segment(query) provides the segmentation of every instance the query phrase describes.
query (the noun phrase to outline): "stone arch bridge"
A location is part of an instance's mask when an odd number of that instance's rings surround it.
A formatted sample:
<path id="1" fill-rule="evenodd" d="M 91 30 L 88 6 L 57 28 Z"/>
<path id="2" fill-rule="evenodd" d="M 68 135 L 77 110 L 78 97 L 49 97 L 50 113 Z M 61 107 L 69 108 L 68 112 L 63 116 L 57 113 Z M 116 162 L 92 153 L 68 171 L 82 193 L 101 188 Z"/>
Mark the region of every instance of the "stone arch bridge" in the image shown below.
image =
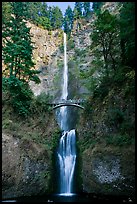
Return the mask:
<path id="1" fill-rule="evenodd" d="M 85 109 L 83 105 L 85 101 L 82 99 L 73 100 L 69 99 L 67 100 L 63 99 L 61 100 L 52 102 L 48 105 L 51 105 L 53 107 L 53 111 L 54 110 L 63 106 L 72 106 L 77 107 L 83 109 Z"/>

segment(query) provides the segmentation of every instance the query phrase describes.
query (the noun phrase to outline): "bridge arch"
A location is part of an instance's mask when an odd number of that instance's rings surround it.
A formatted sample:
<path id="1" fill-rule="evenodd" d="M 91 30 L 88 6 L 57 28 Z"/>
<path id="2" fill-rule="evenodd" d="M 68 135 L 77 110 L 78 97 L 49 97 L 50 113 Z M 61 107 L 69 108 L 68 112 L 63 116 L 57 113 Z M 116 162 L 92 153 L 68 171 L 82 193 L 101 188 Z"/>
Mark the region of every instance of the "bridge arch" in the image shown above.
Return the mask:
<path id="1" fill-rule="evenodd" d="M 74 104 L 70 103 L 69 105 L 69 103 L 67 104 L 65 103 L 63 104 L 64 103 L 56 105 L 53 107 L 53 110 L 59 108 L 63 106 L 72 106 L 77 107 L 83 109 L 84 109 L 84 107 L 78 104 Z"/>

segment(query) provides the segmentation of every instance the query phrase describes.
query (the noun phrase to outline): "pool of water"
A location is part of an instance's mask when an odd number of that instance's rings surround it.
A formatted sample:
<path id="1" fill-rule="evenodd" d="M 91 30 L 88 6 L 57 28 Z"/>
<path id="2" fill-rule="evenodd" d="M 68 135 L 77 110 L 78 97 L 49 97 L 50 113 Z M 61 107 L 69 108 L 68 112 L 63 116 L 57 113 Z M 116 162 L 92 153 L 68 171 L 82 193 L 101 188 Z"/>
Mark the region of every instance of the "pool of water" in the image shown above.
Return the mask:
<path id="1" fill-rule="evenodd" d="M 101 202 L 110 203 L 114 202 L 117 203 L 135 203 L 134 199 L 127 196 L 113 196 L 107 195 L 109 196 L 104 195 L 100 195 L 90 194 L 83 193 L 81 194 L 64 195 L 62 194 L 54 194 L 43 196 L 37 196 L 13 198 L 13 199 L 11 198 L 6 200 L 2 200 L 2 202 L 48 202 L 46 203 L 51 202 L 55 203 L 58 202 L 81 202 L 86 203 L 84 202 L 97 203 L 103 203 Z"/>

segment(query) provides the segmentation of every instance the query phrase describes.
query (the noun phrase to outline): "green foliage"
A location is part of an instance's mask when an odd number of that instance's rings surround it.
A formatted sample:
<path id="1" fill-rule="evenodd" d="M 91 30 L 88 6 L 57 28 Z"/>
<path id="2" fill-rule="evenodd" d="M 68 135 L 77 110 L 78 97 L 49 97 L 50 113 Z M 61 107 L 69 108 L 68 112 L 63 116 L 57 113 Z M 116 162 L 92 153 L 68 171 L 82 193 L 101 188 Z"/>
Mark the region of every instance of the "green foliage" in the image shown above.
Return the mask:
<path id="1" fill-rule="evenodd" d="M 68 41 L 67 48 L 68 51 L 75 48 L 75 44 L 73 39 L 71 37 Z"/>
<path id="2" fill-rule="evenodd" d="M 2 2 L 2 28 L 5 29 L 6 24 L 9 20 L 10 22 L 11 17 L 12 9 L 10 2 Z"/>
<path id="3" fill-rule="evenodd" d="M 135 130 L 134 132 L 135 128 L 135 121 L 133 121 L 129 118 L 125 119 L 122 123 L 121 125 L 120 123 L 120 130 L 121 134 L 127 134 L 131 136 L 132 137 L 136 136 L 135 135 Z"/>
<path id="4" fill-rule="evenodd" d="M 48 8 L 46 2 L 27 2 L 27 8 L 28 12 L 27 19 L 40 27 L 42 27 L 42 28 L 50 30 L 52 27 L 51 28 L 51 23 L 50 21 Z"/>
<path id="5" fill-rule="evenodd" d="M 112 78 L 109 78 L 105 76 L 105 78 L 104 76 L 101 80 L 100 78 L 100 84 L 99 85 L 95 87 L 94 93 L 93 97 L 94 96 L 95 99 L 96 97 L 101 99 L 101 100 L 108 95 L 110 88 L 111 90 L 112 84 Z"/>
<path id="6" fill-rule="evenodd" d="M 105 138 L 107 145 L 122 146 L 126 145 L 130 145 L 134 142 L 133 138 L 129 137 L 128 135 L 116 134 L 114 135 L 110 135 L 106 137 Z"/>
<path id="7" fill-rule="evenodd" d="M 92 114 L 93 108 L 91 103 L 88 99 L 84 104 L 85 112 L 86 117 L 87 116 Z"/>
<path id="8" fill-rule="evenodd" d="M 52 36 L 50 35 L 52 35 L 52 31 L 50 31 L 52 30 L 48 31 L 48 35 Z"/>
<path id="9" fill-rule="evenodd" d="M 84 49 L 80 50 L 82 49 L 75 48 L 75 57 L 85 57 L 86 55 L 86 50 Z"/>
<path id="10" fill-rule="evenodd" d="M 92 62 L 92 70 L 88 71 L 89 76 L 85 75 L 85 79 L 87 76 L 87 86 L 90 90 L 94 92 L 94 96 L 100 97 L 102 98 L 106 96 L 113 85 L 119 86 L 123 86 L 127 80 L 128 81 L 127 86 L 127 93 L 128 91 L 132 92 L 131 89 L 129 91 L 128 84 L 132 84 L 132 90 L 134 90 L 134 72 L 131 72 L 131 67 L 134 68 L 134 60 L 135 52 L 134 48 L 135 44 L 134 38 L 135 30 L 135 25 L 134 18 L 135 14 L 134 9 L 135 4 L 126 2 L 124 3 L 119 3 L 123 5 L 120 10 L 120 19 L 115 15 L 110 14 L 108 10 L 106 10 L 103 12 L 99 10 L 96 14 L 97 19 L 94 22 L 93 27 L 93 31 L 91 35 L 92 42 L 91 47 L 92 54 L 94 58 Z M 131 49 L 131 55 L 126 53 L 126 51 Z M 84 73 L 82 73 L 82 77 L 84 77 Z M 130 36 L 131 33 L 131 38 Z"/>
<path id="11" fill-rule="evenodd" d="M 58 68 L 61 69 L 63 68 L 64 64 L 65 63 L 61 60 L 58 60 L 57 63 Z"/>
<path id="12" fill-rule="evenodd" d="M 44 16 L 39 16 L 36 21 L 39 27 L 41 27 L 45 29 L 50 30 L 52 28 L 50 22 L 48 18 Z"/>
<path id="13" fill-rule="evenodd" d="M 13 76 L 9 78 L 4 78 L 3 81 L 3 91 L 8 91 L 8 92 L 10 96 L 10 103 L 12 106 L 15 112 L 19 114 L 21 116 L 26 117 L 28 116 L 30 112 L 29 107 L 30 109 L 30 105 L 33 95 L 32 91 L 30 89 L 28 84 L 21 81 L 17 78 Z"/>
<path id="14" fill-rule="evenodd" d="M 102 55 L 103 57 L 105 71 L 107 76 L 109 76 L 111 72 L 113 73 L 116 69 L 116 55 L 118 48 L 117 46 L 119 42 L 118 35 L 118 21 L 116 16 L 110 14 L 108 10 L 103 11 L 105 12 L 99 12 L 97 15 L 97 19 L 94 24 L 93 27 L 93 31 L 91 35 L 92 42 L 93 40 L 92 47 L 93 53 L 97 51 L 98 51 L 98 55 L 94 55 L 98 58 L 97 59 L 101 58 Z"/>
<path id="15" fill-rule="evenodd" d="M 101 8 L 103 4 L 103 2 L 93 2 L 92 7 L 92 9 L 96 12 L 101 9 Z"/>
<path id="16" fill-rule="evenodd" d="M 120 32 L 121 44 L 122 56 L 121 54 L 122 59 L 122 63 L 125 65 L 132 66 L 130 67 L 135 68 L 135 2 L 123 2 L 122 5 L 120 12 Z"/>
<path id="17" fill-rule="evenodd" d="M 74 13 L 74 19 L 78 19 L 78 18 L 82 17 L 82 13 L 83 3 L 81 2 L 75 2 Z"/>
<path id="18" fill-rule="evenodd" d="M 59 48 L 62 54 L 63 52 L 64 54 L 64 45 L 62 43 L 59 47 Z"/>
<path id="19" fill-rule="evenodd" d="M 34 98 L 31 104 L 30 109 L 31 114 L 38 114 L 36 115 L 45 114 L 47 112 L 51 111 L 51 107 L 49 105 L 52 100 L 52 97 L 49 95 L 43 92 L 42 93 Z"/>
<path id="20" fill-rule="evenodd" d="M 33 48 L 30 35 L 30 28 L 27 28 L 26 24 L 24 21 L 24 16 L 26 13 L 24 6 L 24 2 L 12 2 L 13 12 L 14 16 L 12 16 L 10 22 L 6 23 L 6 27 L 3 32 L 3 44 L 2 55 L 3 59 L 7 72 L 3 72 L 4 76 L 6 74 L 11 77 L 13 76 L 23 81 L 27 81 L 27 82 L 31 80 L 35 81 L 36 83 L 40 83 L 40 81 L 37 75 L 35 74 L 40 73 L 34 69 L 34 63 L 32 60 L 32 54 Z"/>
<path id="21" fill-rule="evenodd" d="M 92 146 L 92 148 L 98 143 L 98 139 L 96 138 L 92 138 L 92 133 L 90 132 L 85 132 L 82 139 L 79 141 L 77 141 L 77 145 L 79 146 L 81 151 L 83 152 L 89 148 L 91 148 Z"/>
<path id="22" fill-rule="evenodd" d="M 74 15 L 72 10 L 70 6 L 69 5 L 65 12 L 63 24 L 64 30 L 65 33 L 70 34 L 71 30 L 72 30 L 73 26 Z"/>
<path id="23" fill-rule="evenodd" d="M 60 129 L 56 129 L 54 133 L 52 134 L 51 147 L 54 151 L 55 147 L 56 149 L 60 138 L 61 133 Z"/>
<path id="24" fill-rule="evenodd" d="M 17 2 L 13 3 L 13 2 L 11 3 L 12 7 L 16 7 L 18 11 L 19 9 L 19 7 L 23 5 L 23 11 L 21 15 L 26 19 L 33 22 L 34 24 L 38 25 L 38 26 L 48 30 L 54 30 L 60 28 L 61 28 L 63 21 L 63 16 L 61 10 L 60 11 L 59 7 L 48 7 L 46 2 Z"/>
<path id="25" fill-rule="evenodd" d="M 109 110 L 108 111 L 108 123 L 112 125 L 118 126 L 120 123 L 121 125 L 124 120 L 124 113 L 118 108 L 114 108 Z"/>
<path id="26" fill-rule="evenodd" d="M 3 31 L 3 50 L 2 48 L 3 59 L 5 66 L 5 70 L 3 70 L 3 91 L 8 93 L 9 94 L 10 102 L 15 112 L 19 114 L 20 116 L 27 117 L 30 113 L 30 105 L 33 95 L 32 91 L 31 91 L 29 86 L 28 83 L 30 80 L 35 81 L 35 83 L 40 83 L 40 78 L 36 75 L 40 72 L 34 69 L 34 63 L 32 60 L 32 54 L 33 48 L 31 40 L 30 32 L 30 28 L 27 28 L 26 24 L 24 20 L 27 16 L 26 2 L 11 2 L 10 6 L 12 7 L 12 15 L 9 22 L 7 20 L 5 29 Z"/>
<path id="27" fill-rule="evenodd" d="M 57 7 L 53 7 L 50 14 L 50 20 L 53 31 L 54 30 L 62 27 L 63 21 L 63 15 L 60 9 L 58 8 L 60 7 L 55 6 Z"/>
<path id="28" fill-rule="evenodd" d="M 89 16 L 87 15 L 89 15 L 91 10 L 90 9 L 90 2 L 83 2 L 83 6 L 84 10 L 83 15 L 87 17 Z"/>

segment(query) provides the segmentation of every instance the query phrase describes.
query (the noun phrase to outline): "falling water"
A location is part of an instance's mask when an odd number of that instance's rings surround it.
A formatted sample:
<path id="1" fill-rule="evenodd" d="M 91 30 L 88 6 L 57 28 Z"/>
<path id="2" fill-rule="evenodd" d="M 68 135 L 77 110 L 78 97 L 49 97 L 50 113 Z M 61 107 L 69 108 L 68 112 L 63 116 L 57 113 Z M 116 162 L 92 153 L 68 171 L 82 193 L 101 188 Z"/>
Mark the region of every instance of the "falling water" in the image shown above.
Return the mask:
<path id="1" fill-rule="evenodd" d="M 76 138 L 75 131 L 74 129 L 70 130 L 68 128 L 68 121 L 67 106 L 65 106 L 60 108 L 60 121 L 62 132 L 63 132 L 59 142 L 59 145 L 57 153 L 58 160 L 59 166 L 59 172 L 60 176 L 59 183 L 59 194 L 68 196 L 73 194 L 74 192 L 74 187 L 73 189 L 74 183 L 74 176 L 76 160 Z M 68 94 L 68 68 L 67 63 L 66 44 L 66 33 L 64 33 L 64 65 L 63 80 L 62 91 L 61 100 L 67 100 Z"/>
<path id="2" fill-rule="evenodd" d="M 68 94 L 68 71 L 67 60 L 67 56 L 66 49 L 67 51 L 66 46 L 66 33 L 64 33 L 64 65 L 63 80 L 63 84 L 62 89 L 63 87 L 62 92 L 62 94 L 61 99 L 65 99 L 66 101 Z"/>
<path id="3" fill-rule="evenodd" d="M 75 130 L 72 130 L 68 131 L 64 131 L 64 132 L 60 140 L 58 152 L 59 163 L 60 169 L 60 194 L 65 195 L 71 195 L 73 190 L 73 178 L 75 167 L 76 157 L 75 136 Z"/>
<path id="4" fill-rule="evenodd" d="M 62 100 L 67 100 L 68 92 L 68 70 L 67 61 L 66 46 L 66 33 L 64 33 L 64 65 L 63 80 L 62 91 L 61 100 L 64 99 Z M 60 108 L 60 117 L 61 129 L 63 130 L 67 130 L 67 106 L 64 106 Z"/>

